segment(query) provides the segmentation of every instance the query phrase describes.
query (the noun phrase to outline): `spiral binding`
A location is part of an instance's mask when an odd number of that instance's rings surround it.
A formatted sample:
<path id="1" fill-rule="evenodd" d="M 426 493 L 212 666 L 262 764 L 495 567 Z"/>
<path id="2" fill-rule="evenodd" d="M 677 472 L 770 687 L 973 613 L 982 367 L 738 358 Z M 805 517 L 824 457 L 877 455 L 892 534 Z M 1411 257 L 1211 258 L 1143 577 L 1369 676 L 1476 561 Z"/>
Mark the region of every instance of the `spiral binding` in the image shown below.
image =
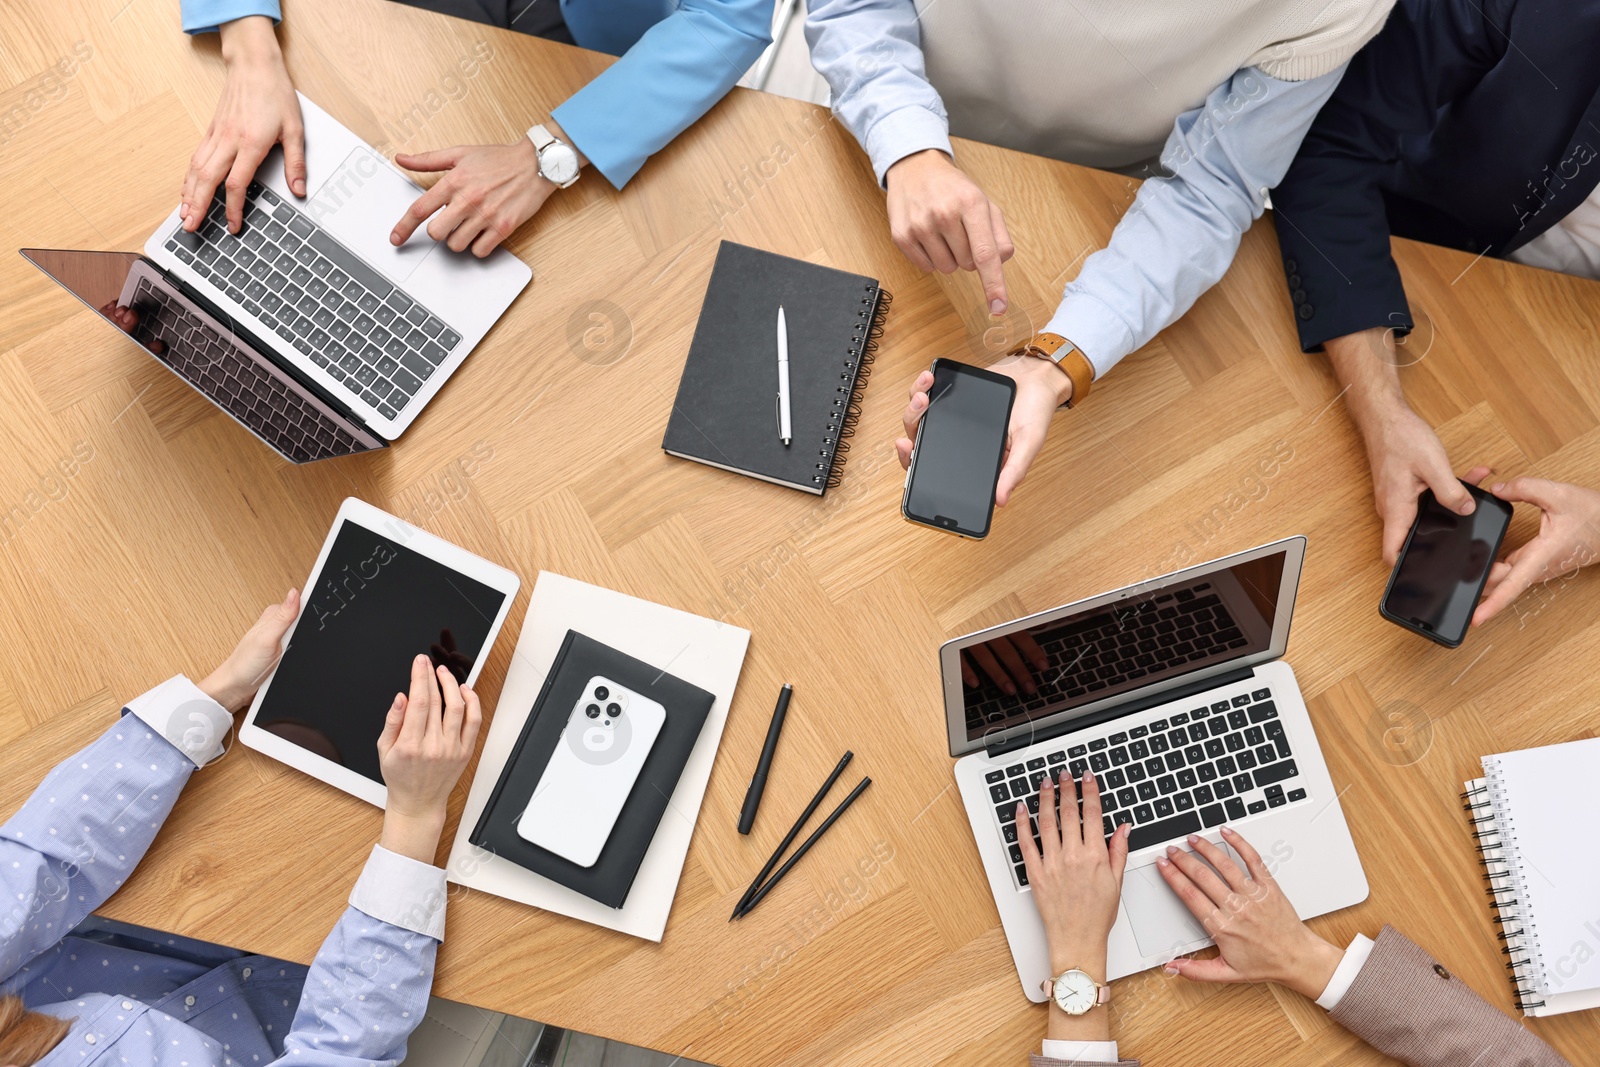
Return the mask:
<path id="1" fill-rule="evenodd" d="M 1489 887 L 1487 892 L 1500 928 L 1497 938 L 1503 943 L 1502 951 L 1516 1002 L 1525 1013 L 1545 1005 L 1538 997 L 1538 984 L 1533 973 L 1537 951 L 1537 943 L 1533 922 L 1522 914 L 1521 872 L 1511 857 L 1516 835 L 1499 803 L 1501 796 L 1491 776 L 1472 783 L 1460 794 Z M 1484 768 L 1493 776 L 1487 760 Z"/>
<path id="2" fill-rule="evenodd" d="M 841 466 L 850 449 L 849 438 L 853 437 L 861 415 L 860 395 L 870 374 L 883 330 L 884 319 L 892 300 L 892 295 L 880 287 L 868 284 L 857 315 L 858 321 L 853 330 L 851 343 L 832 405 L 827 432 L 819 452 L 822 461 L 815 465 L 817 473 L 812 476 L 813 483 L 828 489 L 836 488 L 842 480 Z"/>

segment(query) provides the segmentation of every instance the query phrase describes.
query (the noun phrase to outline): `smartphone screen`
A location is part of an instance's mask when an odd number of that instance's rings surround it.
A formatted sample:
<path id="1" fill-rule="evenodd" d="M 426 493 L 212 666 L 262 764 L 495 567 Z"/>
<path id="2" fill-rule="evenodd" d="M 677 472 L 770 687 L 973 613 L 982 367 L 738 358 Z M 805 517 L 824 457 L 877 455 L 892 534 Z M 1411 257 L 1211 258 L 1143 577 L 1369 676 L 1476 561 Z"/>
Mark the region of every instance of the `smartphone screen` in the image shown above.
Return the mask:
<path id="1" fill-rule="evenodd" d="M 1383 613 L 1395 622 L 1451 647 L 1462 642 L 1511 517 L 1511 506 L 1476 487 L 1468 486 L 1477 504 L 1472 515 L 1460 516 L 1438 504 L 1431 489 L 1420 496 L 1418 516 L 1393 572 L 1382 606 Z"/>
<path id="2" fill-rule="evenodd" d="M 996 485 L 1004 453 L 1015 383 L 1005 376 L 941 358 L 933 363 L 934 384 L 929 392 L 929 406 L 920 423 L 902 505 L 903 512 L 910 520 L 979 539 L 987 535 L 991 520 Z"/>

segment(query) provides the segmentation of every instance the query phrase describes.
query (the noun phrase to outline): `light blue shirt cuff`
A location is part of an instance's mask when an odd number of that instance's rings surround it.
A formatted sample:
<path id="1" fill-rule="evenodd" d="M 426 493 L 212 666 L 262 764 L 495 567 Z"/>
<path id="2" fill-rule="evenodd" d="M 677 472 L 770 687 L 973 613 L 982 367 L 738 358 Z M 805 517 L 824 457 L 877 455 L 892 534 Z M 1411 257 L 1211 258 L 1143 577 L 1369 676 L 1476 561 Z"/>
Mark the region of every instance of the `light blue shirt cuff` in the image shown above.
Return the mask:
<path id="1" fill-rule="evenodd" d="M 890 112 L 874 123 L 867 132 L 864 146 L 872 163 L 880 186 L 885 184 L 887 170 L 900 160 L 913 153 L 929 149 L 939 149 L 954 158 L 946 120 L 936 113 L 921 105 L 910 105 Z"/>
<path id="2" fill-rule="evenodd" d="M 126 709 L 143 721 L 199 768 L 222 755 L 233 724 L 232 715 L 185 676 L 177 675 L 127 703 Z"/>
<path id="3" fill-rule="evenodd" d="M 261 15 L 272 18 L 275 23 L 281 21 L 281 10 L 279 0 L 183 0 L 181 7 L 182 29 L 189 34 L 213 32 L 225 23 L 248 16 Z"/>
<path id="4" fill-rule="evenodd" d="M 1321 995 L 1315 1001 L 1317 1005 L 1330 1012 L 1335 1009 L 1348 991 L 1374 947 L 1375 942 L 1363 934 L 1358 933 L 1347 948 L 1340 962 Z"/>
<path id="5" fill-rule="evenodd" d="M 1065 297 L 1042 332 L 1053 333 L 1065 338 L 1080 350 L 1090 363 L 1097 381 L 1135 347 L 1134 335 L 1124 320 L 1099 298 L 1087 292 L 1077 291 Z"/>
<path id="6" fill-rule="evenodd" d="M 1114 1063 L 1119 1061 L 1116 1041 L 1089 1041 L 1045 1040 L 1042 1046 L 1042 1056 L 1047 1059 L 1056 1059 L 1071 1063 Z"/>
<path id="7" fill-rule="evenodd" d="M 447 899 L 446 871 L 375 845 L 370 856 L 349 897 L 349 905 L 376 920 L 443 942 Z"/>

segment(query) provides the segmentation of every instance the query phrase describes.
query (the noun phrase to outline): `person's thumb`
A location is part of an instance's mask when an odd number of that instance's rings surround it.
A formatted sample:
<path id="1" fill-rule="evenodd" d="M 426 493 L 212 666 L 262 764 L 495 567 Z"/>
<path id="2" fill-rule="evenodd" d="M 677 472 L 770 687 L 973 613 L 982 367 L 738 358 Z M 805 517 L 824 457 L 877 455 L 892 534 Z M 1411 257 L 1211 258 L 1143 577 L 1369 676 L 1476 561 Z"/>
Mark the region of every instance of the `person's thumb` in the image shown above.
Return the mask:
<path id="1" fill-rule="evenodd" d="M 1517 477 L 1506 483 L 1498 483 L 1493 486 L 1491 491 L 1505 501 L 1529 503 L 1548 511 L 1557 509 L 1555 498 L 1558 484 L 1547 479 L 1528 477 Z"/>
<path id="2" fill-rule="evenodd" d="M 268 638 L 271 645 L 275 647 L 298 616 L 300 607 L 298 590 L 291 588 L 283 600 L 264 609 L 257 624 L 261 633 Z"/>
<path id="3" fill-rule="evenodd" d="M 1012 493 L 1024 480 L 1031 464 L 1043 445 L 1044 431 L 1035 427 L 1016 425 L 1012 430 L 1009 448 L 996 485 L 995 504 L 1003 508 L 1009 503 Z"/>
<path id="4" fill-rule="evenodd" d="M 1244 981 L 1244 977 L 1222 958 L 1218 957 L 1199 959 L 1184 957 L 1177 958 L 1165 965 L 1165 972 L 1170 975 L 1179 975 L 1193 981 L 1215 983 L 1234 983 Z"/>
<path id="5" fill-rule="evenodd" d="M 1458 515 L 1469 515 L 1475 510 L 1475 501 L 1463 482 L 1446 466 L 1441 469 L 1430 469 L 1426 475 L 1426 481 L 1439 503 Z"/>

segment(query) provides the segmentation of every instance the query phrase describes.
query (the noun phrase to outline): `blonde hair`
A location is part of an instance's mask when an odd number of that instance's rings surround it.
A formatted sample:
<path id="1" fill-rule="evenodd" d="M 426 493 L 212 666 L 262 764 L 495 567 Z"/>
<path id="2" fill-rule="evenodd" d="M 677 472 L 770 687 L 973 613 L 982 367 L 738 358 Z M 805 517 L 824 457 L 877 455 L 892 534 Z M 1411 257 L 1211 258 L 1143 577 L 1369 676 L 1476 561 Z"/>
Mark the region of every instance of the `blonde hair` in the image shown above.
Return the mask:
<path id="1" fill-rule="evenodd" d="M 0 1064 L 12 1067 L 30 1067 L 52 1050 L 67 1035 L 71 1023 L 43 1013 L 27 1011 L 17 996 L 0 997 Z"/>

